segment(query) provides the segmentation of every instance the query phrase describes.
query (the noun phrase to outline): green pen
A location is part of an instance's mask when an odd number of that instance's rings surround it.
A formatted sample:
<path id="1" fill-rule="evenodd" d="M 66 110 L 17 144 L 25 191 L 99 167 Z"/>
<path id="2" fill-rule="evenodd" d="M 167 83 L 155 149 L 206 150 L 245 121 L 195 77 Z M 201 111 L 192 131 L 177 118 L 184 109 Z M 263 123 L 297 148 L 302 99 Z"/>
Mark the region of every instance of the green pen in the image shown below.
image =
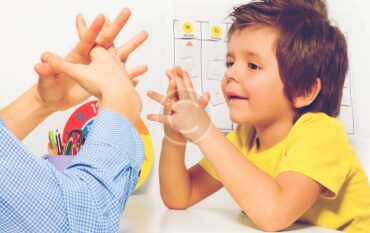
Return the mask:
<path id="1" fill-rule="evenodd" d="M 70 138 L 67 144 L 67 147 L 65 153 L 66 155 L 70 155 L 70 154 L 72 147 L 73 143 L 73 139 L 71 138 Z"/>
<path id="2" fill-rule="evenodd" d="M 48 133 L 49 140 L 51 148 L 52 149 L 56 146 L 56 142 L 55 137 L 53 131 L 50 130 Z"/>

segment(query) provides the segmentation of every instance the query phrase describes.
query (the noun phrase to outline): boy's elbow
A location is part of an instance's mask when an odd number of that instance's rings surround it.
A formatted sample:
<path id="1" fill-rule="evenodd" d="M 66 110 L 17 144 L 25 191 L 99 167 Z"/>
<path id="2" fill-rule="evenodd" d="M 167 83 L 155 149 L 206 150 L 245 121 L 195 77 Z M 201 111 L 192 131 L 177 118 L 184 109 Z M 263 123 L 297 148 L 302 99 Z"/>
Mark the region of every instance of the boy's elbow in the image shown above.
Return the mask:
<path id="1" fill-rule="evenodd" d="M 253 215 L 250 216 L 251 220 L 255 223 L 258 228 L 264 231 L 271 232 L 275 232 L 283 230 L 287 228 L 293 224 L 294 220 L 292 219 L 288 216 L 280 211 L 274 211 L 270 209 L 271 210 L 268 210 L 260 211 L 253 216 Z"/>
<path id="2" fill-rule="evenodd" d="M 176 203 L 164 202 L 165 206 L 169 209 L 174 210 L 183 210 L 187 209 L 187 207 L 183 205 L 178 204 Z"/>
<path id="3" fill-rule="evenodd" d="M 179 210 L 184 210 L 188 208 L 190 206 L 186 204 L 188 203 L 183 202 L 176 198 L 174 199 L 169 198 L 165 197 L 162 194 L 162 200 L 164 204 L 168 209 Z"/>
<path id="4" fill-rule="evenodd" d="M 277 232 L 285 229 L 289 227 L 292 224 L 283 224 L 276 221 L 277 220 L 269 221 L 268 219 L 261 223 L 256 224 L 262 231 L 271 232 Z"/>

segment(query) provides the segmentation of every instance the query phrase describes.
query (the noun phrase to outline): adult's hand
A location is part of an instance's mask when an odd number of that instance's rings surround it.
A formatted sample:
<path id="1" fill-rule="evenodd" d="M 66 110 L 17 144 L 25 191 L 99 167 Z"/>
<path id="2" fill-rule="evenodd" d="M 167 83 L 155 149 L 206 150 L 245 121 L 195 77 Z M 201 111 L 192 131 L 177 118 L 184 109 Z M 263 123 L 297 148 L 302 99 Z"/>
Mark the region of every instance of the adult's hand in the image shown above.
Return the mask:
<path id="1" fill-rule="evenodd" d="M 39 75 L 39 81 L 37 86 L 41 101 L 44 106 L 52 111 L 58 111 L 67 109 L 76 105 L 82 102 L 92 96 L 72 79 L 64 74 L 58 72 L 45 61 L 45 57 L 41 56 L 42 63 L 36 65 L 35 70 Z M 92 48 L 97 45 L 107 49 L 114 48 L 114 40 L 129 18 L 131 13 L 126 7 L 119 14 L 114 21 L 110 24 L 108 20 L 102 15 L 97 16 L 89 28 L 87 27 L 85 22 L 81 16 L 77 16 L 76 23 L 80 40 L 76 47 L 67 55 L 66 60 L 75 64 L 88 64 L 91 62 L 89 54 Z M 125 62 L 132 51 L 133 51 L 147 39 L 147 32 L 141 32 L 125 44 L 117 49 L 117 54 L 121 62 Z M 145 65 L 127 71 L 128 76 L 132 79 L 146 72 L 147 68 Z"/>

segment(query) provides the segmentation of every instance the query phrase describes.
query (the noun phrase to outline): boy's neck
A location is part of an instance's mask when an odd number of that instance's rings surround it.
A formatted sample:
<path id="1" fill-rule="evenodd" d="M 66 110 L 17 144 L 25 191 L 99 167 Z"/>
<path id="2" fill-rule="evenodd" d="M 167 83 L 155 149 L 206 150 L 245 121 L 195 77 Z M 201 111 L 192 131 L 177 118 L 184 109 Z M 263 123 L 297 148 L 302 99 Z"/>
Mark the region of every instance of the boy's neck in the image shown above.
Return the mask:
<path id="1" fill-rule="evenodd" d="M 269 149 L 283 140 L 289 133 L 293 125 L 293 118 L 288 118 L 279 121 L 275 121 L 274 123 L 267 126 L 255 126 L 258 140 L 258 145 L 257 150 L 258 152 L 262 152 L 268 149 Z"/>

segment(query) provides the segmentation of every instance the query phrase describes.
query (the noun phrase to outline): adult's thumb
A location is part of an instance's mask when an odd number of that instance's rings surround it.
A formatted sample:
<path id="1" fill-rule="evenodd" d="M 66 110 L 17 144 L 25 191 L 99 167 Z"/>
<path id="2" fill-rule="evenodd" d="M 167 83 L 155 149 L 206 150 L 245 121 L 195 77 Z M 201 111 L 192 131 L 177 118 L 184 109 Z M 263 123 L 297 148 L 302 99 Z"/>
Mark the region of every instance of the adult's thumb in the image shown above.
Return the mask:
<path id="1" fill-rule="evenodd" d="M 54 54 L 50 52 L 46 52 L 42 54 L 42 60 L 46 63 L 50 65 L 56 72 L 63 74 L 77 81 L 80 77 L 81 79 L 83 75 L 83 70 L 81 66 L 81 65 L 71 63 L 55 54 Z"/>

